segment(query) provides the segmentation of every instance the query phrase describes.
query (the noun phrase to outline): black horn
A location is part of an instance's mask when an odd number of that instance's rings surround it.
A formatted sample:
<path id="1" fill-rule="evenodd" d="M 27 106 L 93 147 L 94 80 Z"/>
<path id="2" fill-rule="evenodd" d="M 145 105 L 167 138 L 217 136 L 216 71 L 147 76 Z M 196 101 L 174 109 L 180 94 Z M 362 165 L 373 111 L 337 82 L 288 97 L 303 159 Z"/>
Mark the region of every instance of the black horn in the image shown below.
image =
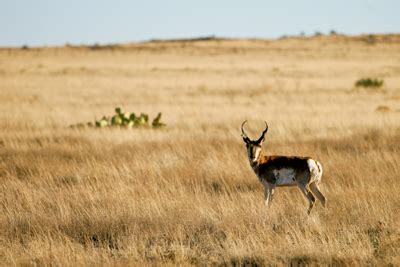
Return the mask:
<path id="1" fill-rule="evenodd" d="M 268 126 L 267 122 L 265 122 L 266 128 L 265 129 L 258 140 L 257 139 L 257 143 L 259 143 L 264 139 L 264 135 L 266 134 L 268 130 Z"/>
<path id="2" fill-rule="evenodd" d="M 247 124 L 247 120 L 246 120 L 242 123 L 241 127 L 242 135 L 244 142 L 249 143 L 250 141 L 250 140 L 244 130 L 244 126 L 246 122 Z"/>

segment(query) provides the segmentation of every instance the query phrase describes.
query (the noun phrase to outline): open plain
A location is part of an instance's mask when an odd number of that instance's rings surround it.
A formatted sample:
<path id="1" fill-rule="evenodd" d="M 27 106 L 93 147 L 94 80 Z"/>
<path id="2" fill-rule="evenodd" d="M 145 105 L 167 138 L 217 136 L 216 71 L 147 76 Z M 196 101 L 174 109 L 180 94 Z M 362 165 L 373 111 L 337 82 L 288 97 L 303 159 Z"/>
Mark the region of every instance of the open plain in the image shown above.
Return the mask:
<path id="1" fill-rule="evenodd" d="M 0 262 L 4 265 L 44 266 L 173 264 L 262 265 L 400 265 L 400 35 L 333 36 L 294 37 L 271 40 L 218 39 L 161 41 L 116 45 L 71 46 L 39 48 L 0 48 Z M 258 137 L 266 121 L 270 124 L 263 150 L 270 154 L 311 156 L 322 163 L 324 170 L 321 187 L 328 200 L 326 209 L 318 203 L 308 217 L 306 201 L 296 188 L 279 188 L 270 209 L 263 205 L 263 189 L 249 165 L 240 132 L 240 123 L 249 119 L 247 130 L 251 138 Z M 90 121 L 113 113 L 115 107 L 138 113 L 146 111 L 152 118 L 160 111 L 167 126 L 163 129 L 70 129 L 71 124 Z M 354 82 L 363 77 L 375 77 L 385 80 L 381 88 L 355 88 Z"/>

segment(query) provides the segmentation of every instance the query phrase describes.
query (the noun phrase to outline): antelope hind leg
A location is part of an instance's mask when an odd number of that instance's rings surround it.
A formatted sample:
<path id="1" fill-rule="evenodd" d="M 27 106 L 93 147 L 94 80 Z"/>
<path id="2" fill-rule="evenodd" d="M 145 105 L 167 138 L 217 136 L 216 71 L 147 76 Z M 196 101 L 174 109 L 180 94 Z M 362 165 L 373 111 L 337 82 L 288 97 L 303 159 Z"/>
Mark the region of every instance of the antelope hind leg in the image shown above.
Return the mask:
<path id="1" fill-rule="evenodd" d="M 310 185 L 310 189 L 315 196 L 320 200 L 324 208 L 325 206 L 326 208 L 326 198 L 322 193 L 319 188 L 318 184 L 316 183 L 311 183 Z"/>
<path id="2" fill-rule="evenodd" d="M 299 187 L 301 191 L 308 200 L 309 202 L 309 207 L 307 213 L 310 214 L 313 207 L 315 203 L 315 198 L 313 194 L 307 189 L 303 187 L 299 186 Z"/>

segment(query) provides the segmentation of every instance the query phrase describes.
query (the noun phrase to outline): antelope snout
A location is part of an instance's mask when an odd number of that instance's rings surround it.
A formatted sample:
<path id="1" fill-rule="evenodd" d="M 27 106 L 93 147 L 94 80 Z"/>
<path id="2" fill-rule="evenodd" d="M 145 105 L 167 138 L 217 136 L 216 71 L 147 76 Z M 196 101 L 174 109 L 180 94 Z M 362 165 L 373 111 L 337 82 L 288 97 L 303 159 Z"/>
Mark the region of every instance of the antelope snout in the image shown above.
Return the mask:
<path id="1" fill-rule="evenodd" d="M 252 165 L 256 165 L 258 162 L 257 158 L 250 158 L 250 164 Z"/>

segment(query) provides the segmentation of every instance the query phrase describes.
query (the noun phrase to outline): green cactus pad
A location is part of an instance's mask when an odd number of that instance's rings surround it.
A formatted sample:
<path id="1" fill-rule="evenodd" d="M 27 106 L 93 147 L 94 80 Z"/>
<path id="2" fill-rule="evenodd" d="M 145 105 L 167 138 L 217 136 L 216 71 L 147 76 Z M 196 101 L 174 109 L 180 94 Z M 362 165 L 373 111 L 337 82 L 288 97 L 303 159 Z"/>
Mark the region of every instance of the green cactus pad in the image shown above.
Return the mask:
<path id="1" fill-rule="evenodd" d="M 117 126 L 121 125 L 123 121 L 121 117 L 122 116 L 116 115 L 112 117 L 111 124 L 115 126 Z"/>
<path id="2" fill-rule="evenodd" d="M 167 125 L 165 124 L 160 122 L 161 120 L 162 113 L 160 112 L 154 119 L 152 123 L 152 127 L 155 128 L 159 128 L 164 127 Z"/>

